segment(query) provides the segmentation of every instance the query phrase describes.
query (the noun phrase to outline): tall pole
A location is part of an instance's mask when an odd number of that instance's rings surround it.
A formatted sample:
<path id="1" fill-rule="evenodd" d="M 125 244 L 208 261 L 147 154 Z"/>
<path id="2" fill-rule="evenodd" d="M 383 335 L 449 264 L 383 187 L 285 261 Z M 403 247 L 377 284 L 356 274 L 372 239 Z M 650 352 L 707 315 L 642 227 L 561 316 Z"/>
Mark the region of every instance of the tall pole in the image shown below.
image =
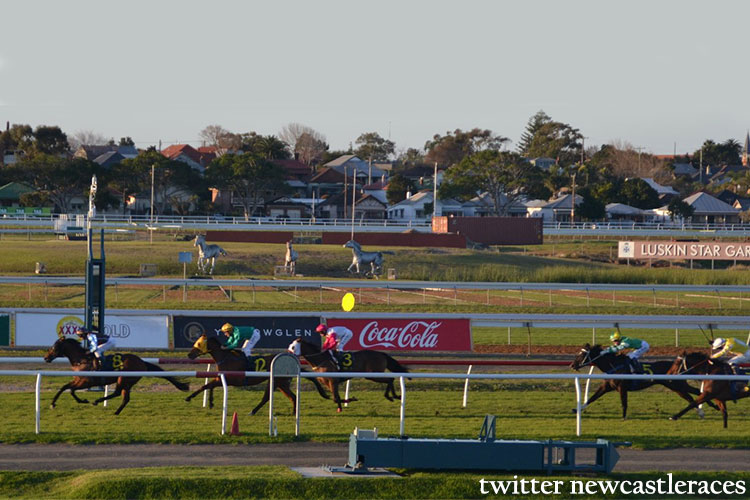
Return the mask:
<path id="1" fill-rule="evenodd" d="M 353 176 L 352 183 L 352 206 L 351 229 L 351 238 L 353 241 L 354 237 L 355 211 L 356 191 L 356 169 Z"/>
<path id="2" fill-rule="evenodd" d="M 437 205 L 438 201 L 437 196 L 437 170 L 438 164 L 436 161 L 434 164 L 433 193 L 433 220 L 437 215 Z"/>
<path id="3" fill-rule="evenodd" d="M 700 156 L 699 171 L 699 176 L 700 182 L 702 185 L 703 181 L 703 154 L 702 149 L 703 151 L 703 145 L 701 145 L 700 153 L 699 158 Z"/>
<path id="4" fill-rule="evenodd" d="M 149 226 L 150 244 L 152 244 L 153 240 L 153 226 L 154 204 L 154 186 L 155 166 L 156 165 L 152 164 L 151 171 L 151 189 L 150 212 L 150 222 Z"/>
<path id="5" fill-rule="evenodd" d="M 371 155 L 369 159 L 368 170 L 368 180 L 367 184 L 373 183 L 372 182 L 372 157 Z"/>
<path id="6" fill-rule="evenodd" d="M 347 215 L 348 203 L 348 169 L 345 165 L 344 168 L 345 179 L 344 194 L 344 211 L 344 217 L 345 219 Z"/>
<path id="7" fill-rule="evenodd" d="M 571 224 L 575 223 L 574 222 L 575 214 L 575 191 L 576 183 L 575 181 L 576 177 L 576 173 L 574 172 L 572 176 L 572 194 L 571 215 Z"/>

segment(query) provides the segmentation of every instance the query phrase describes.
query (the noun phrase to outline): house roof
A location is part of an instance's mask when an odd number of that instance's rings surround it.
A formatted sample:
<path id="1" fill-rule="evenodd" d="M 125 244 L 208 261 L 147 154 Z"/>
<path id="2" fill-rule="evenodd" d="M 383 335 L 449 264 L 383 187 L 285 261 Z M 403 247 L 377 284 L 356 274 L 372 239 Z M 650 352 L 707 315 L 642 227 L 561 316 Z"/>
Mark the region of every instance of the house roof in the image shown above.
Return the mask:
<path id="1" fill-rule="evenodd" d="M 381 204 L 383 208 L 387 208 L 387 203 L 385 203 L 380 199 L 370 194 L 364 194 L 362 197 L 355 200 L 355 206 L 366 200 L 373 201 L 377 202 L 380 206 Z"/>
<path id="2" fill-rule="evenodd" d="M 12 200 L 14 201 L 19 200 L 20 196 L 27 193 L 37 191 L 33 188 L 25 184 L 17 182 L 10 182 L 0 187 L 0 200 Z"/>
<path id="3" fill-rule="evenodd" d="M 313 175 L 309 182 L 319 184 L 323 183 L 332 184 L 336 184 L 343 183 L 344 179 L 344 174 L 332 168 L 324 167 L 318 171 L 315 175 Z"/>
<path id="4" fill-rule="evenodd" d="M 652 178 L 640 178 L 644 181 L 651 187 L 660 195 L 668 194 L 673 195 L 680 194 L 670 186 L 664 186 L 659 184 Z"/>
<path id="5" fill-rule="evenodd" d="M 674 175 L 686 175 L 691 176 L 696 174 L 699 171 L 689 163 L 674 163 Z"/>
<path id="6" fill-rule="evenodd" d="M 183 154 L 191 160 L 203 166 L 207 165 L 217 156 L 212 152 L 201 152 L 187 144 L 176 144 L 167 147 L 161 151 L 161 154 L 170 159 L 175 160 L 182 154 Z"/>
<path id="7" fill-rule="evenodd" d="M 739 213 L 737 209 L 722 201 L 704 192 L 698 192 L 682 200 L 686 203 L 694 208 L 694 215 L 735 214 Z"/>
<path id="8" fill-rule="evenodd" d="M 733 207 L 736 208 L 741 211 L 746 211 L 750 209 L 750 199 L 746 198 L 737 198 L 733 204 Z"/>
<path id="9" fill-rule="evenodd" d="M 302 177 L 307 176 L 311 174 L 311 168 L 303 163 L 297 160 L 293 159 L 275 159 L 270 161 L 277 165 L 282 167 L 286 170 L 289 175 L 296 177 Z"/>
<path id="10" fill-rule="evenodd" d="M 366 185 L 361 189 L 365 190 L 383 190 L 387 189 L 388 183 L 380 180 L 367 185 Z"/>
<path id="11" fill-rule="evenodd" d="M 605 209 L 608 214 L 617 215 L 641 215 L 645 212 L 638 208 L 630 206 L 625 204 L 619 203 L 610 203 L 605 206 Z"/>
<path id="12" fill-rule="evenodd" d="M 572 194 L 567 194 L 558 198 L 547 203 L 543 208 L 555 210 L 571 210 L 573 207 Z M 575 204 L 576 206 L 583 202 L 583 198 L 579 195 L 575 195 Z"/>
<path id="13" fill-rule="evenodd" d="M 417 192 L 410 197 L 403 200 L 393 205 L 393 207 L 400 206 L 414 205 L 420 203 L 427 203 L 432 202 L 433 197 L 433 193 L 430 189 Z"/>
<path id="14" fill-rule="evenodd" d="M 354 155 L 343 155 L 323 165 L 325 167 L 331 168 L 338 171 L 343 174 L 348 167 L 351 166 L 355 168 L 358 177 L 363 175 L 366 176 L 371 173 L 373 177 L 380 177 L 386 174 L 386 172 L 377 167 L 373 162 L 371 168 L 368 162 L 362 160 Z"/>
<path id="15" fill-rule="evenodd" d="M 125 157 L 117 151 L 109 151 L 95 158 L 93 161 L 101 166 L 108 166 L 116 164 L 121 162 Z"/>

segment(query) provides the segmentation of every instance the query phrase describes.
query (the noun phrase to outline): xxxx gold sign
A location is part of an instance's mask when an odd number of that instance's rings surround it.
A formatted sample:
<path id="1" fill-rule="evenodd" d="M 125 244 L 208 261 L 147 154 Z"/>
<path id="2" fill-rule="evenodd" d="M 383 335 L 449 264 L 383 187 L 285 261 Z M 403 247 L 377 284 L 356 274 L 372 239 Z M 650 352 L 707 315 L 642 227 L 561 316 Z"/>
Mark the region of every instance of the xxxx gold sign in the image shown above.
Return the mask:
<path id="1" fill-rule="evenodd" d="M 620 241 L 618 247 L 618 258 L 645 259 L 684 260 L 750 260 L 750 243 L 726 242 L 686 242 L 664 241 Z"/>

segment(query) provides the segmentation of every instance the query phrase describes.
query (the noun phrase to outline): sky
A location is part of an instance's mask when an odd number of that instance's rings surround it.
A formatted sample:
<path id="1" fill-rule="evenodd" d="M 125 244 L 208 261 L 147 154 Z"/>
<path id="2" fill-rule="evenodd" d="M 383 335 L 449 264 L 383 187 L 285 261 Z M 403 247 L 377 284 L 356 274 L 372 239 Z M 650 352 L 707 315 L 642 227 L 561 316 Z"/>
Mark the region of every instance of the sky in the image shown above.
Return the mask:
<path id="1" fill-rule="evenodd" d="M 362 133 L 375 132 L 395 142 L 397 151 L 422 147 L 435 134 L 480 127 L 511 139 L 514 150 L 529 118 L 539 110 L 580 130 L 588 146 L 620 141 L 654 154 L 695 152 L 705 139 L 743 141 L 750 126 L 750 65 L 747 61 L 750 1 L 573 1 L 377 0 L 171 1 L 3 0 L 0 36 L 0 122 L 58 125 L 68 134 L 86 130 L 117 139 L 131 135 L 138 147 L 179 142 L 199 145 L 201 129 L 216 123 L 235 133 L 277 134 L 288 123 L 302 123 L 325 135 L 332 150 L 345 149 Z"/>

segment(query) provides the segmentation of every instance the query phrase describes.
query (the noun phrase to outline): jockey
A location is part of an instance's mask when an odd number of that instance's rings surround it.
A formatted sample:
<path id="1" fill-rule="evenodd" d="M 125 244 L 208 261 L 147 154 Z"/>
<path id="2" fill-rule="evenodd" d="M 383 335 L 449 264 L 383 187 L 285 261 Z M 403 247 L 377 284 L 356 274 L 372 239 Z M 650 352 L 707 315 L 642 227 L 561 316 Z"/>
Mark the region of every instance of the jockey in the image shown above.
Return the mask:
<path id="1" fill-rule="evenodd" d="M 241 350 L 248 360 L 250 359 L 252 353 L 252 349 L 261 338 L 260 330 L 252 326 L 244 327 L 236 327 L 229 323 L 225 323 L 221 328 L 221 330 L 227 338 L 227 342 L 224 348 L 229 350 L 238 348 L 238 346 L 242 343 Z"/>
<path id="2" fill-rule="evenodd" d="M 621 335 L 617 330 L 609 337 L 613 345 L 602 351 L 602 354 L 613 353 L 618 353 L 626 349 L 632 349 L 627 355 L 630 362 L 630 367 L 631 373 L 635 373 L 639 367 L 639 358 L 649 350 L 650 346 L 646 341 Z"/>
<path id="3" fill-rule="evenodd" d="M 338 367 L 338 361 L 334 353 L 342 350 L 346 344 L 353 336 L 353 332 L 349 329 L 343 326 L 339 326 L 328 328 L 326 324 L 320 323 L 316 329 L 316 331 L 323 336 L 323 343 L 320 351 L 329 351 L 332 358 Z"/>
<path id="4" fill-rule="evenodd" d="M 95 333 L 82 326 L 77 327 L 75 332 L 83 342 L 85 340 L 88 350 L 94 355 L 94 369 L 97 370 L 101 369 L 101 362 L 104 352 L 115 347 L 115 341 L 110 337 Z"/>
<path id="5" fill-rule="evenodd" d="M 737 368 L 739 364 L 750 363 L 750 347 L 746 344 L 736 338 L 716 338 L 712 345 L 712 354 L 710 358 L 713 360 L 720 360 L 726 362 L 731 368 L 734 374 L 738 374 Z"/>

